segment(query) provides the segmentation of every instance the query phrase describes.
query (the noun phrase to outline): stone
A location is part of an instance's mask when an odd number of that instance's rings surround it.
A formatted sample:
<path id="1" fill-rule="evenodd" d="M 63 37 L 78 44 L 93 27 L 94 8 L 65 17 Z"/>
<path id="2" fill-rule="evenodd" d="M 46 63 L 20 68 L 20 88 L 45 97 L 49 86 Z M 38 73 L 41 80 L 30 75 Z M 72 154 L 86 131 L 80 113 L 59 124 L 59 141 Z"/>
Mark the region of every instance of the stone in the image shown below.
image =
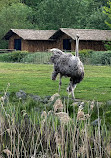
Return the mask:
<path id="1" fill-rule="evenodd" d="M 27 94 L 22 90 L 19 90 L 19 92 L 16 92 L 16 96 L 17 98 L 25 100 L 27 98 Z"/>
<path id="2" fill-rule="evenodd" d="M 41 97 L 37 95 L 32 95 L 31 93 L 30 97 L 35 101 L 41 101 Z"/>
<path id="3" fill-rule="evenodd" d="M 52 97 L 49 96 L 47 96 L 43 98 L 42 102 L 45 104 L 47 104 L 48 103 L 50 98 Z"/>

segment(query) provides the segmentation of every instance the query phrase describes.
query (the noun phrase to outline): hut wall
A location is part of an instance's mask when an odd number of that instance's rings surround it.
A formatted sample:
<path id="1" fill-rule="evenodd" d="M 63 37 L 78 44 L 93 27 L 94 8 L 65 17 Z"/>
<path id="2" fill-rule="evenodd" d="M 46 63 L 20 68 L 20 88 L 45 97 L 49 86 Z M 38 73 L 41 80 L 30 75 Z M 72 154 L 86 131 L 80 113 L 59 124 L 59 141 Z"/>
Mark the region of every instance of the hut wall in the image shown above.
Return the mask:
<path id="1" fill-rule="evenodd" d="M 25 51 L 23 50 L 28 51 L 28 42 L 25 40 L 24 40 L 17 35 L 15 34 L 11 36 L 9 40 L 9 43 L 8 48 L 10 49 L 14 49 L 14 39 L 21 39 L 21 50 L 23 51 Z"/>
<path id="2" fill-rule="evenodd" d="M 69 35 L 63 34 L 62 35 L 58 37 L 56 42 L 55 45 L 56 48 L 63 50 L 63 39 L 71 39 L 71 37 L 67 36 Z M 71 44 L 71 50 L 72 48 L 72 42 Z"/>
<path id="3" fill-rule="evenodd" d="M 104 45 L 102 41 L 80 41 L 79 48 L 80 50 L 85 49 L 89 49 L 97 51 L 105 51 L 105 49 Z"/>
<path id="4" fill-rule="evenodd" d="M 105 51 L 104 45 L 102 41 L 86 41 L 80 40 L 79 43 L 79 48 L 80 50 L 85 49 L 89 49 L 97 51 Z M 67 36 L 69 35 L 64 34 L 60 36 L 59 37 L 56 42 L 55 44 L 55 48 L 56 47 L 62 50 L 63 50 L 63 39 L 70 39 L 71 41 L 71 50 L 74 51 L 75 51 L 75 44 L 76 46 L 75 40 L 71 39 L 71 37 Z"/>
<path id="5" fill-rule="evenodd" d="M 31 52 L 45 51 L 46 51 L 51 48 L 55 47 L 55 42 L 53 41 L 38 41 L 40 40 L 36 41 L 30 41 L 32 40 L 26 42 L 28 42 L 28 51 Z"/>
<path id="6" fill-rule="evenodd" d="M 9 43 L 8 48 L 10 49 L 14 49 L 14 39 L 16 39 L 21 38 L 15 34 L 9 38 Z"/>
<path id="7" fill-rule="evenodd" d="M 21 50 L 24 51 L 34 52 L 39 51 L 46 51 L 51 48 L 58 48 L 62 50 L 63 50 L 63 39 L 70 39 L 71 41 L 71 50 L 74 51 L 75 51 L 75 40 L 71 39 L 72 38 L 67 35 L 63 33 L 64 34 L 62 34 L 54 41 L 40 41 L 24 40 L 17 35 L 15 34 L 10 37 L 9 42 L 9 49 L 14 49 L 14 39 L 21 39 Z M 103 51 L 105 50 L 104 45 L 102 41 L 84 41 L 80 40 L 79 44 L 79 48 L 80 50 L 85 49 L 89 49 L 99 51 Z"/>

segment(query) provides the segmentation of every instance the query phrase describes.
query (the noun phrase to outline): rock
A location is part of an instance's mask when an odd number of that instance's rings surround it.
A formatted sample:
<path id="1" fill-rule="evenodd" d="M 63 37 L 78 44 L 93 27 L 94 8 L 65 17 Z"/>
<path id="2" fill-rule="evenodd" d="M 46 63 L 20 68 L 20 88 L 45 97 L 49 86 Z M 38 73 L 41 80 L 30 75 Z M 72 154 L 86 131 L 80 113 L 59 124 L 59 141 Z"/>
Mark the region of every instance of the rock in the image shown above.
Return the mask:
<path id="1" fill-rule="evenodd" d="M 49 101 L 51 97 L 52 96 L 48 96 L 44 97 L 42 102 L 45 104 L 47 104 Z"/>
<path id="2" fill-rule="evenodd" d="M 45 104 L 49 103 L 48 102 L 48 99 L 46 97 L 45 100 L 44 98 L 42 102 Z"/>
<path id="3" fill-rule="evenodd" d="M 56 116 L 60 119 L 61 123 L 69 123 L 67 122 L 71 121 L 71 119 L 67 113 L 63 112 L 58 112 L 60 113 L 55 113 Z"/>
<path id="4" fill-rule="evenodd" d="M 16 96 L 17 98 L 25 100 L 27 98 L 27 94 L 22 90 L 18 91 L 20 92 L 16 92 Z"/>
<path id="5" fill-rule="evenodd" d="M 35 101 L 41 101 L 41 97 L 37 95 L 32 95 L 31 93 L 30 97 Z"/>

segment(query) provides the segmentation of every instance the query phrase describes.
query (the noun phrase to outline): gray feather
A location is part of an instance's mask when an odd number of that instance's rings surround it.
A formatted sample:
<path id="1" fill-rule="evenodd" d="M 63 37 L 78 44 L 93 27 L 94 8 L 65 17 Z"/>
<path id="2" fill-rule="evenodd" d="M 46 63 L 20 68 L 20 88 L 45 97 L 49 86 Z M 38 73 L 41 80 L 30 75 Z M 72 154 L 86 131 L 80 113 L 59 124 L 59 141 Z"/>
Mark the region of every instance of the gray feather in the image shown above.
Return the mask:
<path id="1" fill-rule="evenodd" d="M 58 49 L 57 50 L 54 47 L 54 54 L 51 58 L 51 59 L 54 64 L 54 71 L 56 74 L 60 73 L 61 75 L 66 77 L 70 77 L 74 79 L 74 78 L 76 79 L 75 84 L 76 82 L 78 83 L 82 80 L 84 73 L 84 68 L 82 63 L 79 58 L 80 57 L 77 57 L 73 55 L 70 53 L 65 53 Z M 77 82 L 77 78 L 78 76 L 78 80 Z M 52 50 L 53 52 L 53 49 Z M 55 52 L 56 51 L 56 54 Z"/>
<path id="2" fill-rule="evenodd" d="M 60 74 L 60 78 L 59 87 L 61 86 L 61 80 L 62 76 L 69 77 L 70 77 L 70 81 L 69 85 L 67 89 L 67 91 L 72 93 L 72 96 L 75 100 L 74 94 L 74 90 L 76 86 L 76 84 L 81 82 L 84 77 L 84 67 L 82 63 L 79 58 L 78 54 L 78 50 L 75 55 L 75 56 L 70 53 L 65 53 L 58 49 L 54 48 L 49 51 L 53 52 L 53 55 L 51 56 L 51 60 L 54 65 L 54 70 L 52 74 L 52 80 L 55 80 L 58 74 Z"/>

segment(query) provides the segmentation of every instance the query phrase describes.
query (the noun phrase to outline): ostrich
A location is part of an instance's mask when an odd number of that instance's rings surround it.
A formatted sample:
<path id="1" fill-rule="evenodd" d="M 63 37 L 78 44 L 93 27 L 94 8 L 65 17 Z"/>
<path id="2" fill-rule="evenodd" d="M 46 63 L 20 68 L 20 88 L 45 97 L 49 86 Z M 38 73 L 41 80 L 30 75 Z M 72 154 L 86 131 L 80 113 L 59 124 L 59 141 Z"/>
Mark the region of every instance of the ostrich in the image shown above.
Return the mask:
<path id="1" fill-rule="evenodd" d="M 84 77 L 84 68 L 82 63 L 79 58 L 79 54 L 78 50 L 79 44 L 79 36 L 76 35 L 76 47 L 75 56 L 70 53 L 65 53 L 60 50 L 56 48 L 53 48 L 49 50 L 54 53 L 53 54 L 51 57 L 51 60 L 54 65 L 54 70 L 52 74 L 52 80 L 56 80 L 57 75 L 60 74 L 59 88 L 59 92 L 60 92 L 60 88 L 62 83 L 61 80 L 63 76 L 71 78 L 70 79 L 69 86 L 67 88 L 67 92 L 70 94 L 72 94 L 72 97 L 75 101 L 74 89 L 75 91 L 76 85 L 76 84 L 81 82 Z"/>

